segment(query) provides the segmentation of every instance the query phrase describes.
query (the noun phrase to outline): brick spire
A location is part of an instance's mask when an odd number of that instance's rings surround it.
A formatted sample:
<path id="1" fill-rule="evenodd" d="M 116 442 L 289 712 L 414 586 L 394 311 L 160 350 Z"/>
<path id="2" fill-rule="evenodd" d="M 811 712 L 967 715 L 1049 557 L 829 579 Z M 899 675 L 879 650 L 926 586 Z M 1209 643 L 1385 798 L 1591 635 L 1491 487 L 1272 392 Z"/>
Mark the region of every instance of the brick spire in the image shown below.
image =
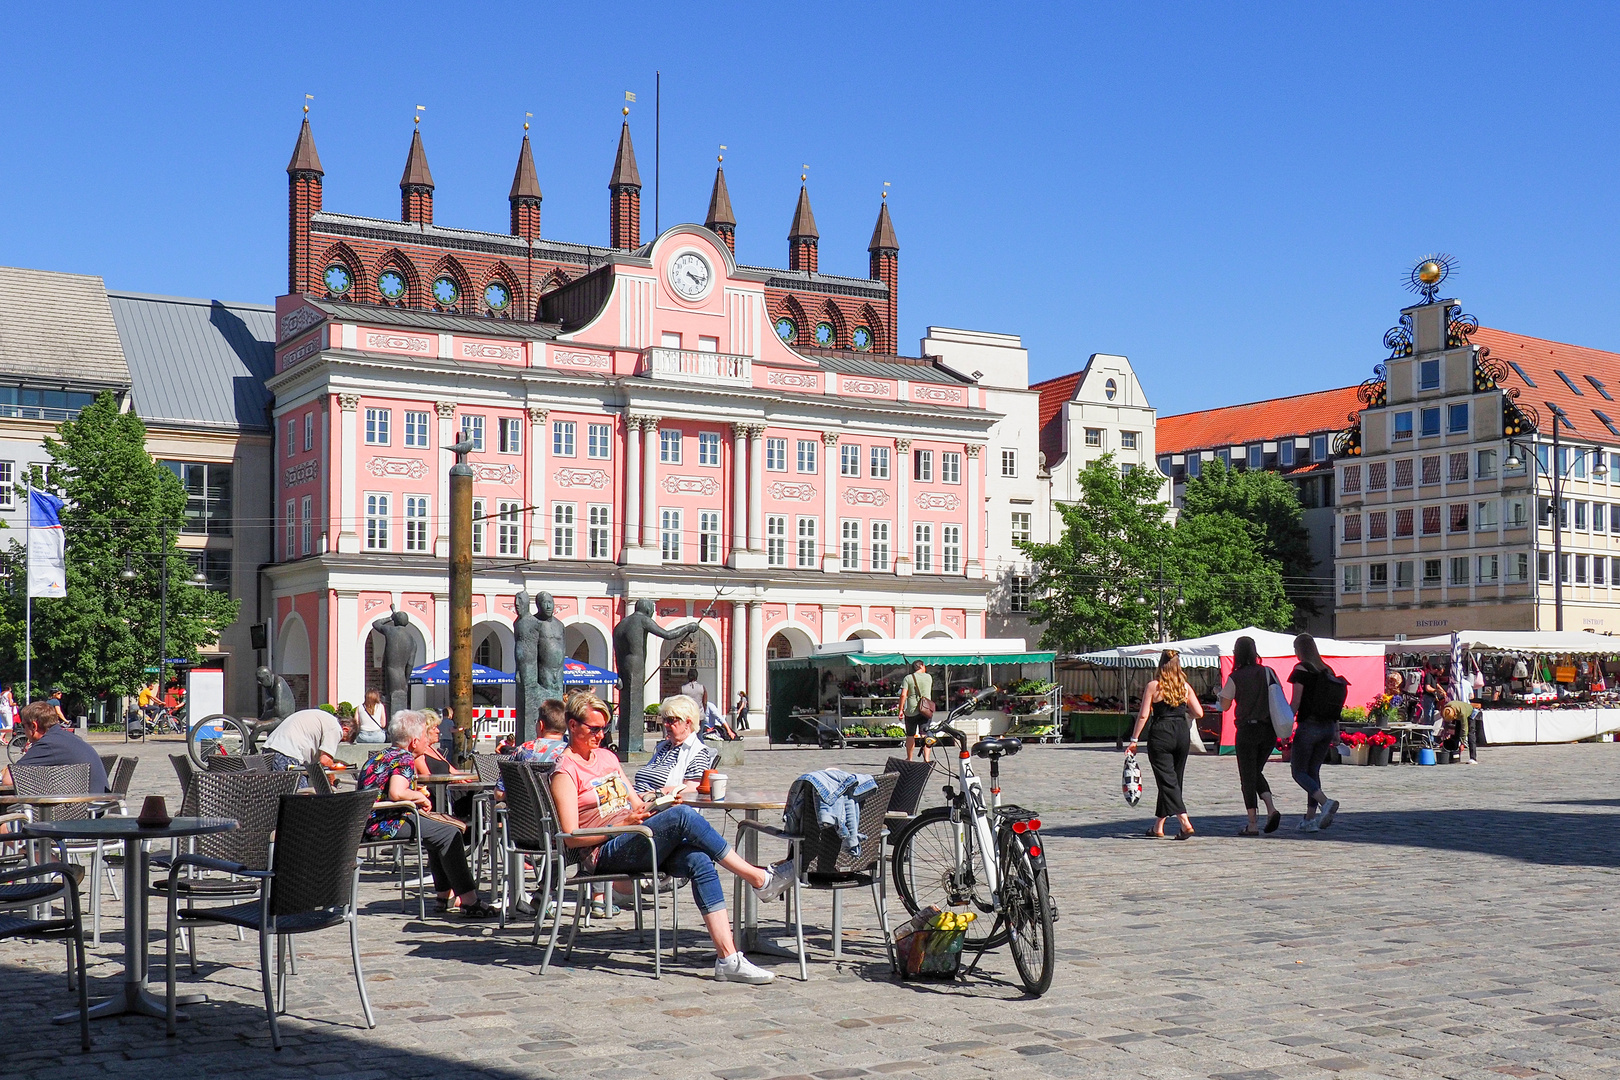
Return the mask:
<path id="1" fill-rule="evenodd" d="M 720 236 L 735 256 L 735 220 L 724 175 L 723 165 L 718 165 L 705 225 Z"/>
<path id="2" fill-rule="evenodd" d="M 542 196 L 533 162 L 529 137 L 525 132 L 522 143 L 509 198 L 511 210 L 511 233 L 530 242 L 540 238 Z"/>
<path id="3" fill-rule="evenodd" d="M 806 178 L 801 176 L 801 189 L 789 234 L 789 269 L 813 273 L 817 272 L 819 234 L 816 227 L 806 187 L 803 182 Z"/>
<path id="4" fill-rule="evenodd" d="M 304 118 L 287 171 L 289 182 L 289 293 L 305 292 L 312 288 L 313 276 L 310 265 L 310 216 L 322 210 L 322 187 L 324 171 L 319 159 L 307 114 L 307 105 Z"/>
<path id="5" fill-rule="evenodd" d="M 409 223 L 431 224 L 433 220 L 433 199 L 434 183 L 427 161 L 419 127 L 414 130 L 407 160 L 400 184 L 402 199 L 402 220 Z"/>
<path id="6" fill-rule="evenodd" d="M 640 246 L 640 198 L 641 184 L 627 119 L 623 123 L 613 170 L 608 185 L 611 193 L 610 214 L 610 246 L 616 249 L 632 250 Z M 623 112 L 628 115 L 628 107 Z"/>
<path id="7" fill-rule="evenodd" d="M 885 325 L 875 329 L 874 352 L 891 353 L 897 352 L 897 324 L 898 242 L 887 207 L 886 191 L 869 245 L 869 277 L 883 282 L 888 287 L 884 315 Z"/>

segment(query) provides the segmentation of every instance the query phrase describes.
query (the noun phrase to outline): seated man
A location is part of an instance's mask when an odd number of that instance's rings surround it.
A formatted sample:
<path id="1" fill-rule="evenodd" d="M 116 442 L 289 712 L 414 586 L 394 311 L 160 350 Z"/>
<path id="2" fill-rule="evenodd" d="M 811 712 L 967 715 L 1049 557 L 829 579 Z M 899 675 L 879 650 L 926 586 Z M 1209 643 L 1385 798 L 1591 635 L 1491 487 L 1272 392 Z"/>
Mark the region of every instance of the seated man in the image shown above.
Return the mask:
<path id="1" fill-rule="evenodd" d="M 17 723 L 32 744 L 18 761 L 17 765 L 48 766 L 86 764 L 90 769 L 90 793 L 105 793 L 108 789 L 106 771 L 96 750 L 62 722 L 62 714 L 55 704 L 47 700 L 32 702 L 21 710 Z M 0 782 L 12 783 L 9 768 L 0 773 Z"/>
<path id="2" fill-rule="evenodd" d="M 540 730 L 536 739 L 526 742 L 512 753 L 515 760 L 543 763 L 555 762 L 567 745 L 567 728 L 564 703 L 556 699 L 549 699 L 542 702 L 539 708 Z"/>
<path id="3" fill-rule="evenodd" d="M 633 789 L 639 793 L 661 792 L 668 793 L 696 791 L 706 771 L 714 766 L 716 754 L 703 743 L 699 733 L 699 707 L 694 699 L 685 695 L 675 695 L 665 700 L 657 711 L 665 736 L 656 746 L 649 761 L 636 772 L 633 782 Z"/>
<path id="4" fill-rule="evenodd" d="M 320 709 L 305 709 L 292 713 L 276 727 L 264 744 L 263 751 L 270 755 L 273 769 L 302 768 L 313 757 L 317 757 L 321 766 L 330 768 L 337 764 L 334 757 L 339 743 L 352 741 L 354 734 L 353 717 L 347 726 L 330 713 Z"/>

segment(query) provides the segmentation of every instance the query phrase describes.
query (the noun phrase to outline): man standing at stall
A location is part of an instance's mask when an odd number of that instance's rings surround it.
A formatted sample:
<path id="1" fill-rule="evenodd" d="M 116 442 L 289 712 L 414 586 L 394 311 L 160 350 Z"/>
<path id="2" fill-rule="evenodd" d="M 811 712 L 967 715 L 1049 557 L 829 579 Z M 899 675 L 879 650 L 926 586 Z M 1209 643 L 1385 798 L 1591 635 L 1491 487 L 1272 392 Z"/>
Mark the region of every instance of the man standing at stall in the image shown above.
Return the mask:
<path id="1" fill-rule="evenodd" d="M 913 760 L 918 737 L 934 713 L 932 676 L 926 672 L 925 662 L 919 659 L 912 664 L 913 669 L 902 682 L 899 709 L 906 731 L 906 761 Z M 929 747 L 925 744 L 921 748 L 921 761 L 931 762 Z"/>

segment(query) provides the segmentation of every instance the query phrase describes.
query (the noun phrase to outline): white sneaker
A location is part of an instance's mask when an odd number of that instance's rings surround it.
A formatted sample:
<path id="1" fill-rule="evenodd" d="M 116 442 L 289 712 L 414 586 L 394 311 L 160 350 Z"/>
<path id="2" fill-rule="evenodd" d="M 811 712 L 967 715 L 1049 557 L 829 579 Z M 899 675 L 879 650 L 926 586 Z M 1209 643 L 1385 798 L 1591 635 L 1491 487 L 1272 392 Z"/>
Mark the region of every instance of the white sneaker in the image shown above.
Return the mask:
<path id="1" fill-rule="evenodd" d="M 1299 831 L 1304 832 L 1315 832 L 1319 831 L 1320 825 L 1319 818 L 1315 817 L 1309 817 L 1301 820 L 1299 827 Z"/>
<path id="2" fill-rule="evenodd" d="M 755 890 L 756 898 L 761 901 L 770 902 L 780 899 L 792 883 L 795 869 L 794 863 L 790 860 L 785 860 L 770 867 L 770 873 L 766 882 Z"/>
<path id="3" fill-rule="evenodd" d="M 1325 829 L 1331 826 L 1336 812 L 1340 805 L 1339 800 L 1329 799 L 1323 805 L 1319 820 L 1319 829 Z"/>
<path id="4" fill-rule="evenodd" d="M 738 982 L 752 984 L 766 984 L 774 981 L 776 975 L 752 964 L 740 950 L 726 958 L 716 960 L 714 970 L 715 981 L 724 982 Z"/>

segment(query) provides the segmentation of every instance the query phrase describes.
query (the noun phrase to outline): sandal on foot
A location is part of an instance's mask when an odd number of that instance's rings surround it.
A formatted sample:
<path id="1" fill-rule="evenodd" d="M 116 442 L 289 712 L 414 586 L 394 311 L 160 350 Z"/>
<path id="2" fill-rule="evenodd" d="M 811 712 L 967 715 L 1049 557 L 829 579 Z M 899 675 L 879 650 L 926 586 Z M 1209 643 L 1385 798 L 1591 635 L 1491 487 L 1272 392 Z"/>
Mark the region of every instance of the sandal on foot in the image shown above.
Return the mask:
<path id="1" fill-rule="evenodd" d="M 1236 835 L 1246 837 L 1255 837 L 1261 834 L 1253 825 L 1246 825 L 1237 830 Z"/>
<path id="2" fill-rule="evenodd" d="M 1276 831 L 1280 825 L 1282 814 L 1276 810 L 1269 813 L 1266 823 L 1263 828 L 1263 831 L 1268 834 Z"/>
<path id="3" fill-rule="evenodd" d="M 497 909 L 480 901 L 470 905 L 462 905 L 457 909 L 462 919 L 467 920 L 481 921 L 494 919 L 498 917 L 499 913 Z"/>
<path id="4" fill-rule="evenodd" d="M 1167 835 L 1152 828 L 1148 828 L 1145 833 L 1146 838 L 1155 839 L 1165 839 Z"/>
<path id="5" fill-rule="evenodd" d="M 1188 839 L 1196 834 L 1196 830 L 1191 828 L 1178 832 L 1175 838 L 1177 840 L 1183 841 Z"/>

